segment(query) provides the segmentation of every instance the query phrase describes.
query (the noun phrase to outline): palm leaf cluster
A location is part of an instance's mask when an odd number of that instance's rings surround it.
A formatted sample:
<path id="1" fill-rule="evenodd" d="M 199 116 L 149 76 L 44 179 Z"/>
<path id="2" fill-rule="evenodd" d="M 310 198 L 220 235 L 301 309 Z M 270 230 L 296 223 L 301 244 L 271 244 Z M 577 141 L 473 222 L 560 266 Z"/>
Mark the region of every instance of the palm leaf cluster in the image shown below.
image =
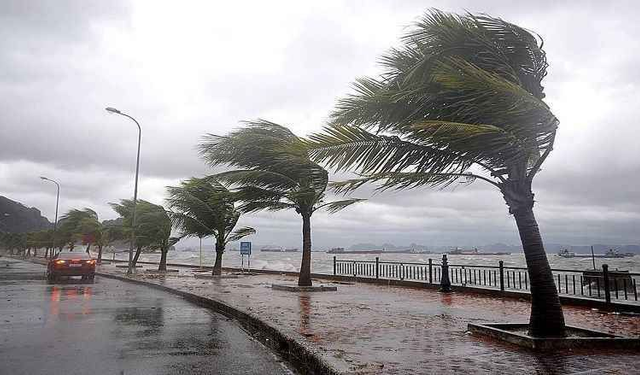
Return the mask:
<path id="1" fill-rule="evenodd" d="M 238 240 L 248 235 L 255 233 L 255 229 L 248 227 L 243 227 L 233 231 L 241 215 L 235 207 L 235 196 L 222 184 L 213 177 L 193 178 L 182 182 L 180 186 L 167 188 L 169 196 L 167 200 L 168 207 L 172 210 L 170 214 L 171 220 L 175 227 L 179 229 L 181 237 L 194 237 L 205 238 L 213 235 L 220 243 L 224 244 Z"/>
<path id="2" fill-rule="evenodd" d="M 293 209 L 303 215 L 310 215 L 318 209 L 326 207 L 331 213 L 355 203 L 359 199 L 352 199 L 328 203 L 324 201 L 328 180 L 328 171 L 310 159 L 305 143 L 287 128 L 278 124 L 264 120 L 245 122 L 246 126 L 226 136 L 208 134 L 200 146 L 200 151 L 204 159 L 212 166 L 221 165 L 235 169 L 217 174 L 216 178 L 234 186 L 236 199 L 243 203 L 238 208 L 244 212 L 254 212 L 262 210 L 276 210 Z"/>
<path id="3" fill-rule="evenodd" d="M 402 39 L 403 47 L 393 49 L 381 58 L 384 72 L 379 78 L 361 78 L 355 82 L 355 93 L 339 101 L 330 124 L 324 132 L 310 136 L 313 158 L 337 169 L 355 169 L 365 176 L 337 185 L 338 189 L 346 191 L 356 188 L 364 181 L 383 181 L 381 189 L 436 185 L 445 186 L 461 179 L 469 182 L 479 178 L 500 187 L 509 179 L 531 180 L 552 147 L 558 122 L 544 101 L 542 81 L 546 74 L 547 61 L 538 39 L 527 30 L 497 18 L 469 14 L 461 16 L 434 10 L 426 14 Z"/>

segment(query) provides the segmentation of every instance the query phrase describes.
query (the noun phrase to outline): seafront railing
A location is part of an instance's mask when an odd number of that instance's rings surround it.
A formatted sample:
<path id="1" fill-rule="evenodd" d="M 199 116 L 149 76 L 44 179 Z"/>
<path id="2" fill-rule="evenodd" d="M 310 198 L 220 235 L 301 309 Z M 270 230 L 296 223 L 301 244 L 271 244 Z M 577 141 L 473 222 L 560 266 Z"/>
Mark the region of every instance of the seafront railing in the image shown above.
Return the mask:
<path id="1" fill-rule="evenodd" d="M 437 262 L 430 258 L 427 263 L 413 262 L 381 261 L 377 256 L 374 260 L 362 260 L 340 259 L 333 257 L 333 274 L 339 276 L 348 276 L 389 280 L 413 281 L 440 285 L 449 281 L 450 285 L 505 291 L 530 292 L 530 282 L 526 267 L 517 267 L 505 266 L 502 260 L 496 266 L 476 265 L 448 264 L 445 255 L 442 262 Z M 560 294 L 593 299 L 601 299 L 608 303 L 612 301 L 621 301 L 638 302 L 638 283 L 640 283 L 640 273 L 612 270 L 605 264 L 600 269 L 587 270 L 552 269 L 556 286 Z M 448 279 L 443 277 L 443 269 L 448 275 Z"/>

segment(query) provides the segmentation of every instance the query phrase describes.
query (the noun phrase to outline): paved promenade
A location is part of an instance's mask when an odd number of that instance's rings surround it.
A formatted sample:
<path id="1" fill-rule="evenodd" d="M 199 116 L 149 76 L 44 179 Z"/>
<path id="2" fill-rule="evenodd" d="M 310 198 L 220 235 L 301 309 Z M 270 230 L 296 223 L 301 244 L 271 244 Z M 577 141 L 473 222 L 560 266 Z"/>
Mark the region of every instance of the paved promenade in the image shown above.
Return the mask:
<path id="1" fill-rule="evenodd" d="M 289 335 L 319 354 L 336 369 L 342 372 L 357 374 L 449 374 L 457 373 L 494 374 L 538 373 L 543 374 L 636 374 L 640 356 L 639 352 L 593 352 L 586 350 L 538 354 L 507 344 L 497 343 L 471 336 L 466 330 L 467 324 L 473 322 L 524 322 L 528 321 L 529 305 L 527 301 L 494 298 L 471 294 L 441 294 L 433 290 L 354 283 L 340 284 L 327 280 L 314 280 L 315 285 L 323 284 L 339 287 L 337 292 L 302 293 L 272 290 L 270 284 L 296 284 L 296 277 L 264 274 L 217 279 L 196 279 L 189 269 L 180 269 L 180 273 L 168 276 L 157 276 L 138 274 L 137 278 L 218 300 L 255 316 Z M 629 336 L 640 336 L 640 317 L 600 312 L 589 308 L 565 307 L 566 323 Z M 105 264 L 101 271 L 122 274 L 123 270 Z"/>

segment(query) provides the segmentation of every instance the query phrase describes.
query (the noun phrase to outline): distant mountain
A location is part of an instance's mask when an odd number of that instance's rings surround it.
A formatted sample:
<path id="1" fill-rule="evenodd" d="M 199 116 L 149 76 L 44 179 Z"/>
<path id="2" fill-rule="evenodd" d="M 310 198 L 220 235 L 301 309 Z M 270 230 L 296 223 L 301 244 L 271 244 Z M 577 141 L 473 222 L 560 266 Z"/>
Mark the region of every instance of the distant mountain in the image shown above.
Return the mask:
<path id="1" fill-rule="evenodd" d="M 7 198 L 3 196 L 0 196 L 0 231 L 15 233 L 27 232 L 47 229 L 53 226 L 48 220 L 48 219 L 42 216 L 39 210 L 33 207 L 28 207 L 20 203 Z"/>

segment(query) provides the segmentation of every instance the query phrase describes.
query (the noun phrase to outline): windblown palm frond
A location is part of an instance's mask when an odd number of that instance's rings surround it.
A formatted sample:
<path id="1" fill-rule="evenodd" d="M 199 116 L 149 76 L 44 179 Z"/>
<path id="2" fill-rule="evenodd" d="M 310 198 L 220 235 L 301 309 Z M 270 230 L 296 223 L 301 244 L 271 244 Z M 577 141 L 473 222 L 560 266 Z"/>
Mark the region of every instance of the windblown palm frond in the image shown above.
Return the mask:
<path id="1" fill-rule="evenodd" d="M 196 237 L 203 238 L 214 236 L 221 244 L 225 244 L 233 238 L 239 239 L 243 237 L 231 236 L 240 214 L 236 206 L 237 197 L 231 192 L 217 179 L 210 176 L 202 178 L 194 178 L 181 182 L 180 186 L 167 188 L 169 195 L 167 199 L 168 207 L 172 210 L 169 214 L 173 224 L 179 231 L 181 237 Z M 238 233 L 252 234 L 253 228 L 245 227 L 243 232 Z"/>
<path id="2" fill-rule="evenodd" d="M 328 181 L 328 172 L 310 159 L 305 141 L 294 135 L 287 127 L 265 120 L 244 122 L 246 126 L 226 136 L 207 135 L 199 147 L 202 157 L 212 166 L 221 165 L 242 168 L 216 174 L 215 178 L 234 187 L 235 198 L 242 203 L 238 208 L 243 212 L 254 212 L 264 210 L 276 211 L 286 209 L 294 209 L 300 213 L 311 214 L 317 206 L 322 205 Z"/>
<path id="3" fill-rule="evenodd" d="M 231 232 L 229 232 L 226 239 L 227 242 L 234 242 L 239 240 L 245 237 L 256 233 L 255 229 L 251 227 L 243 227 Z"/>
<path id="4" fill-rule="evenodd" d="M 454 182 L 461 177 L 481 177 L 468 171 L 475 164 L 488 172 L 487 179 L 497 184 L 504 183 L 506 177 L 531 180 L 552 148 L 558 121 L 543 101 L 544 95 L 541 83 L 546 74 L 546 56 L 535 36 L 520 27 L 489 16 L 468 14 L 463 16 L 432 10 L 423 16 L 402 39 L 404 45 L 387 53 L 380 61 L 386 70 L 380 78 L 361 78 L 354 83 L 355 93 L 339 101 L 332 116 L 330 125 L 320 134 L 312 135 L 308 144 L 312 159 L 337 169 L 350 169 L 366 176 L 393 172 L 419 174 L 420 185 L 431 183 L 438 185 Z M 394 184 L 397 188 L 405 184 Z"/>

